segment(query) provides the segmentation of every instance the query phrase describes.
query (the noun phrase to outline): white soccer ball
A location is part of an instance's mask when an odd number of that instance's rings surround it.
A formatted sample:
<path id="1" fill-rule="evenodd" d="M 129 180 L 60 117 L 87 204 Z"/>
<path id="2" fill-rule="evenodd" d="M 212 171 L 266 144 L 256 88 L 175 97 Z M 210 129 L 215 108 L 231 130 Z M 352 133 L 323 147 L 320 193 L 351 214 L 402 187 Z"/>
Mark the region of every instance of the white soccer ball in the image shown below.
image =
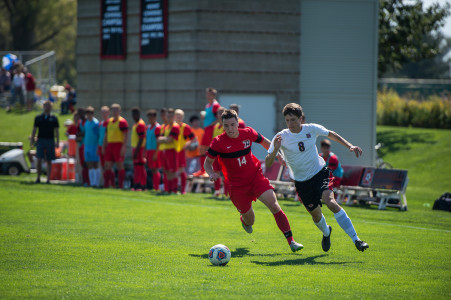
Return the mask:
<path id="1" fill-rule="evenodd" d="M 228 247 L 224 245 L 220 244 L 219 244 L 212 247 L 209 252 L 209 259 L 212 264 L 216 266 L 224 266 L 229 262 L 231 257 L 231 253 Z"/>

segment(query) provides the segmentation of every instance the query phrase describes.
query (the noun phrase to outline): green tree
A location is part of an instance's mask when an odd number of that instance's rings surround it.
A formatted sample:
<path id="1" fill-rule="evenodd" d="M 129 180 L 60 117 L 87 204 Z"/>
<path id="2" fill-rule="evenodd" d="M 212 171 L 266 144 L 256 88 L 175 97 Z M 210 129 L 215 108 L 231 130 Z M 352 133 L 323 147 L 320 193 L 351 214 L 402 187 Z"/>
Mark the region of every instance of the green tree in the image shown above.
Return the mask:
<path id="1" fill-rule="evenodd" d="M 76 0 L 0 0 L 0 13 L 2 17 L 0 21 L 0 49 L 18 51 L 43 50 L 55 50 L 56 54 L 57 74 L 57 81 L 60 83 L 67 81 L 74 85 L 76 80 L 75 57 L 76 25 L 76 14 L 77 4 Z"/>
<path id="2" fill-rule="evenodd" d="M 387 72 L 395 72 L 401 69 L 405 64 L 418 62 L 427 59 L 431 59 L 439 55 L 443 38 L 439 32 L 444 23 L 447 16 L 450 15 L 450 4 L 448 3 L 442 6 L 436 3 L 423 10 L 423 3 L 418 0 L 412 3 L 411 1 L 404 3 L 404 0 L 380 0 L 379 17 L 379 48 L 378 73 L 380 78 Z"/>

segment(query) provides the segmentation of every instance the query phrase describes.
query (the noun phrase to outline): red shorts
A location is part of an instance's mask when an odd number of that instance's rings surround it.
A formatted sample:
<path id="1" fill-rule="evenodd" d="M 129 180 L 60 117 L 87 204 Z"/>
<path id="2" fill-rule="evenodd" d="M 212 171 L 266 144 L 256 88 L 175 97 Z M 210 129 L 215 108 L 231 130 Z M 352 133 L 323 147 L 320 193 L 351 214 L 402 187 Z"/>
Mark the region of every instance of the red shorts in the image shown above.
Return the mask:
<path id="1" fill-rule="evenodd" d="M 105 150 L 105 158 L 104 156 L 105 161 L 110 162 L 123 162 L 124 160 L 124 156 L 121 156 L 120 153 L 123 143 L 108 143 Z"/>
<path id="2" fill-rule="evenodd" d="M 178 161 L 178 167 L 181 168 L 185 168 L 186 166 L 186 159 L 185 150 L 183 149 L 182 151 L 178 152 L 177 151 Z"/>
<path id="3" fill-rule="evenodd" d="M 102 168 L 104 167 L 105 160 L 105 156 L 102 152 L 102 146 L 98 146 L 98 150 L 100 161 Z"/>
<path id="4" fill-rule="evenodd" d="M 166 149 L 165 151 L 164 149 L 163 168 L 165 170 L 171 172 L 176 172 L 178 168 L 178 162 L 177 164 L 178 159 L 176 150 L 174 149 Z"/>
<path id="5" fill-rule="evenodd" d="M 133 159 L 133 164 L 141 165 L 145 165 L 145 161 L 143 156 L 143 152 L 146 150 L 142 147 L 140 149 L 139 147 L 138 153 L 136 159 Z M 135 154 L 136 148 L 132 148 L 132 158 L 133 158 Z"/>
<path id="6" fill-rule="evenodd" d="M 237 209 L 241 214 L 248 212 L 252 205 L 252 201 L 254 201 L 265 192 L 270 189 L 274 190 L 274 187 L 270 183 L 268 179 L 260 172 L 259 172 L 254 180 L 248 184 L 243 186 L 230 186 L 230 196 L 231 200 Z"/>
<path id="7" fill-rule="evenodd" d="M 204 134 L 202 138 L 201 144 L 199 145 L 204 146 L 210 146 L 211 143 L 213 139 L 213 135 L 214 129 L 215 124 L 208 126 L 204 128 Z"/>
<path id="8" fill-rule="evenodd" d="M 160 168 L 161 162 L 161 151 L 158 151 L 157 158 L 154 162 L 152 159 L 152 158 L 156 150 L 147 150 L 146 152 L 146 156 L 148 168 L 152 169 L 156 169 Z"/>

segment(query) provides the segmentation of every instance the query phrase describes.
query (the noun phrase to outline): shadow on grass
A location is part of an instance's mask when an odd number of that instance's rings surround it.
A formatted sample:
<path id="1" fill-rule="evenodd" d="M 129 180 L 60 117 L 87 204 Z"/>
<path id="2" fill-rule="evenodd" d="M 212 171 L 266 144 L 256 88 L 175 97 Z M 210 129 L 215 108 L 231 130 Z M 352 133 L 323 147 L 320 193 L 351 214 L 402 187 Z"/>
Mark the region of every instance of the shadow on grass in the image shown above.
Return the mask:
<path id="1" fill-rule="evenodd" d="M 430 144 L 435 144 L 434 138 L 430 134 L 424 133 L 409 133 L 405 131 L 395 130 L 386 130 L 388 131 L 378 132 L 377 135 L 377 142 L 383 144 L 383 146 L 378 152 L 380 157 L 384 158 L 383 157 L 387 154 L 396 152 L 400 150 L 407 150 L 411 149 L 411 143 Z"/>
<path id="2" fill-rule="evenodd" d="M 270 257 L 274 257 L 284 255 L 279 253 L 267 254 L 253 254 L 246 248 L 237 248 L 236 250 L 232 251 L 231 252 L 231 257 L 234 258 L 238 258 L 247 256 L 251 256 Z M 194 257 L 202 258 L 203 259 L 207 259 L 208 257 L 208 253 L 204 253 L 206 254 L 189 254 L 189 256 Z"/>
<path id="3" fill-rule="evenodd" d="M 265 266 L 273 266 L 294 265 L 334 265 L 355 264 L 360 264 L 363 262 L 358 262 L 354 261 L 350 262 L 324 262 L 316 261 L 317 258 L 321 258 L 327 256 L 326 254 L 321 254 L 323 255 L 318 255 L 304 258 L 300 257 L 295 259 L 282 260 L 282 261 L 267 262 L 251 261 L 252 263 Z"/>

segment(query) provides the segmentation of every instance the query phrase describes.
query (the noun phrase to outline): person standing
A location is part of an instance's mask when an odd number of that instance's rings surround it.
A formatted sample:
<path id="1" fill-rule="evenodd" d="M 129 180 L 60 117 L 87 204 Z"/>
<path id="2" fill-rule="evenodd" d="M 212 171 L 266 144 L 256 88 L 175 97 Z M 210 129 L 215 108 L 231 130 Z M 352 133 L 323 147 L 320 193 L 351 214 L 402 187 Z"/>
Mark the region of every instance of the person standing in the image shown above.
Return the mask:
<path id="1" fill-rule="evenodd" d="M 350 237 L 358 250 L 363 252 L 369 247 L 367 243 L 360 240 L 350 219 L 342 207 L 335 201 L 334 194 L 331 187 L 333 178 L 331 171 L 325 167 L 326 164 L 323 158 L 318 155 L 318 151 L 316 145 L 317 136 L 326 136 L 346 147 L 350 152 L 354 152 L 357 158 L 362 155 L 362 149 L 351 144 L 338 134 L 318 124 L 302 124 L 303 111 L 301 105 L 294 103 L 288 103 L 283 110 L 283 115 L 288 128 L 283 130 L 275 135 L 268 150 L 268 154 L 265 161 L 267 167 L 271 167 L 276 156 L 282 150 L 286 163 L 290 169 L 295 181 L 295 188 L 308 212 L 311 214 L 313 221 L 323 234 L 322 243 L 322 247 L 325 252 L 329 251 L 331 244 L 330 238 L 332 227 L 327 224 L 321 210 L 322 200 L 326 203 L 327 207 L 333 212 L 336 220 L 340 226 Z"/>
<path id="2" fill-rule="evenodd" d="M 119 188 L 123 188 L 123 184 L 125 177 L 124 161 L 126 149 L 126 144 L 128 137 L 128 123 L 121 115 L 121 108 L 119 104 L 114 104 L 111 106 L 112 116 L 108 121 L 102 151 L 105 156 L 105 170 L 104 185 L 106 189 L 110 186 L 115 187 L 115 175 L 112 169 L 114 162 L 118 170 L 118 182 Z"/>
<path id="3" fill-rule="evenodd" d="M 33 147 L 36 135 L 36 131 L 38 131 L 36 147 L 37 169 L 37 176 L 36 183 L 40 183 L 40 179 L 42 168 L 42 158 L 47 162 L 47 184 L 50 184 L 51 170 L 51 161 L 55 159 L 55 145 L 59 145 L 59 123 L 57 118 L 51 114 L 52 104 L 50 101 L 45 101 L 43 106 L 44 112 L 41 114 L 35 117 L 34 124 L 30 141 L 30 146 Z"/>
<path id="4" fill-rule="evenodd" d="M 181 189 L 181 195 L 186 193 L 186 189 L 187 175 L 185 170 L 186 166 L 186 158 L 185 149 L 192 143 L 196 143 L 197 139 L 189 125 L 183 122 L 184 118 L 184 111 L 178 108 L 175 112 L 175 120 L 180 127 L 180 130 L 177 142 L 177 148 L 176 148 L 178 160 L 178 170 L 180 175 Z"/>
<path id="5" fill-rule="evenodd" d="M 324 160 L 326 163 L 326 167 L 330 169 L 334 178 L 333 182 L 332 187 L 336 188 L 340 187 L 341 182 L 344 172 L 344 171 L 340 163 L 337 155 L 330 151 L 331 145 L 330 141 L 327 139 L 325 139 L 321 141 L 321 151 L 320 155 Z"/>
<path id="6" fill-rule="evenodd" d="M 102 152 L 102 148 L 104 140 L 106 130 L 108 122 L 110 115 L 110 110 L 108 106 L 103 106 L 102 108 L 101 106 L 101 111 L 102 121 L 99 122 L 99 132 L 98 149 L 98 153 L 100 161 L 100 164 L 102 168 L 103 172 L 103 177 L 105 176 L 104 172 L 105 172 L 104 166 L 105 162 L 105 157 L 103 153 Z"/>
<path id="7" fill-rule="evenodd" d="M 7 108 L 7 112 L 11 110 L 11 106 L 13 106 L 17 100 L 18 97 L 19 99 L 19 104 L 20 110 L 21 110 L 24 104 L 25 95 L 24 97 L 25 90 L 25 77 L 21 69 L 21 67 L 17 67 L 14 71 L 13 75 L 14 74 L 12 82 L 13 90 L 10 106 Z"/>
<path id="8" fill-rule="evenodd" d="M 200 168 L 200 160 L 199 162 L 200 154 L 200 145 L 199 141 L 201 141 L 203 137 L 204 132 L 203 128 L 200 127 L 200 120 L 198 116 L 192 115 L 189 120 L 192 132 L 193 132 L 197 139 L 197 143 L 191 143 L 186 149 L 186 156 L 188 160 L 189 161 L 195 160 L 195 164 L 193 166 L 193 170 L 189 171 L 189 173 L 194 173 L 194 172 L 199 170 Z M 189 170 L 192 167 L 188 167 Z M 187 163 L 191 165 L 189 162 Z"/>
<path id="9" fill-rule="evenodd" d="M 231 187 L 230 196 L 232 202 L 240 214 L 240 218 L 242 226 L 247 233 L 252 233 L 255 220 L 255 215 L 251 204 L 258 199 L 267 206 L 273 215 L 277 225 L 285 237 L 292 252 L 300 251 L 304 247 L 294 240 L 288 219 L 278 202 L 272 186 L 267 178 L 263 175 L 260 162 L 251 152 L 252 143 L 260 143 L 265 149 L 269 149 L 270 141 L 250 127 L 243 129 L 238 129 L 238 117 L 235 111 L 231 110 L 225 110 L 221 117 L 225 132 L 214 138 L 207 152 L 207 157 L 205 161 L 205 169 L 211 181 L 216 181 L 221 175 L 213 169 L 213 164 L 216 158 L 223 167 L 224 176 L 227 177 Z"/>
<path id="10" fill-rule="evenodd" d="M 160 158 L 161 151 L 159 151 L 157 141 L 158 136 L 160 136 L 160 125 L 157 121 L 157 110 L 152 109 L 147 112 L 147 114 L 149 125 L 147 125 L 146 138 L 146 151 L 147 167 L 151 170 L 152 174 L 153 189 L 156 191 L 160 191 L 160 184 L 161 178 L 159 169 L 161 166 L 161 162 Z"/>
<path id="11" fill-rule="evenodd" d="M 134 190 L 138 191 L 147 190 L 147 175 L 145 167 L 146 157 L 145 159 L 146 151 L 145 153 L 146 139 L 146 126 L 145 122 L 140 118 L 141 109 L 135 106 L 132 110 L 132 117 L 135 123 L 132 128 L 131 137 L 132 156 L 133 160 L 134 182 Z"/>
<path id="12" fill-rule="evenodd" d="M 34 76 L 29 72 L 27 68 L 24 68 L 25 80 L 26 93 L 27 103 L 27 111 L 31 111 L 33 109 L 35 93 L 36 85 Z"/>
<path id="13" fill-rule="evenodd" d="M 77 133 L 78 149 L 79 158 L 79 162 L 82 172 L 82 183 L 85 187 L 90 185 L 89 178 L 89 173 L 88 168 L 86 164 L 85 157 L 85 150 L 84 152 L 85 147 L 84 128 L 86 121 L 86 112 L 84 108 L 78 108 L 77 111 L 79 118 Z"/>
<path id="14" fill-rule="evenodd" d="M 99 132 L 99 122 L 94 116 L 94 109 L 92 106 L 88 106 L 85 111 L 87 119 L 83 127 L 84 139 L 84 153 L 85 163 L 88 170 L 88 174 L 90 186 L 95 187 L 100 187 L 100 180 L 101 172 L 99 166 L 99 157 L 97 153 L 98 148 Z"/>
<path id="15" fill-rule="evenodd" d="M 216 116 L 217 112 L 220 107 L 220 103 L 216 100 L 217 96 L 217 90 L 211 87 L 206 89 L 206 97 L 207 103 L 205 108 L 204 127 L 204 134 L 203 138 L 201 142 L 200 151 L 201 155 L 200 158 L 201 170 L 193 174 L 193 176 L 209 176 L 205 172 L 204 166 L 204 162 L 206 157 L 205 153 L 209 146 L 213 138 L 213 133 L 214 127 L 217 122 L 217 118 Z"/>

